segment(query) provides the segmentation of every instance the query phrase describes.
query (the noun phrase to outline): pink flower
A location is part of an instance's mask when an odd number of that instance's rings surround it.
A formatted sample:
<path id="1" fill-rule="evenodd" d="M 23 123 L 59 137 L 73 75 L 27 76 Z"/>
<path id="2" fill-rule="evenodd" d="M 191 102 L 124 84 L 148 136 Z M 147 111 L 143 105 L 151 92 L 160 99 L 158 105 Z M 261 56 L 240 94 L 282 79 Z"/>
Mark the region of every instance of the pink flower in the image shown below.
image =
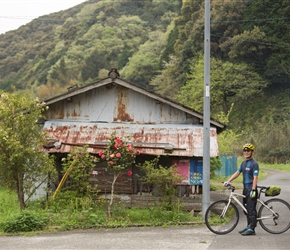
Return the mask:
<path id="1" fill-rule="evenodd" d="M 114 162 L 112 161 L 107 162 L 111 165 L 114 165 Z"/>
<path id="2" fill-rule="evenodd" d="M 121 155 L 118 151 L 118 153 L 116 153 L 116 157 L 119 158 L 121 157 Z"/>
<path id="3" fill-rule="evenodd" d="M 132 174 L 132 171 L 128 171 L 127 174 L 129 176 L 133 175 Z"/>
<path id="4" fill-rule="evenodd" d="M 101 159 L 104 159 L 105 157 L 105 155 L 103 153 L 101 156 Z"/>
<path id="5" fill-rule="evenodd" d="M 99 153 L 99 156 L 102 156 L 103 154 L 103 152 L 101 150 Z"/>
<path id="6" fill-rule="evenodd" d="M 112 154 L 111 153 L 110 158 L 114 158 L 114 156 L 116 155 Z"/>
<path id="7" fill-rule="evenodd" d="M 137 152 L 137 155 L 140 155 L 140 150 L 137 150 L 136 154 Z"/>
<path id="8" fill-rule="evenodd" d="M 116 138 L 115 142 L 117 143 L 115 144 L 120 144 L 121 143 L 121 139 L 120 138 Z"/>
<path id="9" fill-rule="evenodd" d="M 127 148 L 128 150 L 126 151 L 131 151 L 132 149 L 132 145 L 130 144 L 128 144 Z"/>

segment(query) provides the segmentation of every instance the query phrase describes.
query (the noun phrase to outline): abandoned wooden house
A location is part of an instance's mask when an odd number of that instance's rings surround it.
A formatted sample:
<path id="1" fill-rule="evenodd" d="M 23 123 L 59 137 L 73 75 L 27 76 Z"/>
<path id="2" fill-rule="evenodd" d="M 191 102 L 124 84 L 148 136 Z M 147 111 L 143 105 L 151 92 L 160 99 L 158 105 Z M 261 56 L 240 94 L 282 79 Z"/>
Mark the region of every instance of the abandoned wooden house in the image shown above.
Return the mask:
<path id="1" fill-rule="evenodd" d="M 61 170 L 61 159 L 76 146 L 89 145 L 89 152 L 96 155 L 105 148 L 112 133 L 116 131 L 116 135 L 121 137 L 130 136 L 133 144 L 142 153 L 136 157 L 136 163 L 142 163 L 146 160 L 151 160 L 160 155 L 160 166 L 171 166 L 175 164 L 181 174 L 185 176 L 181 185 L 186 188 L 180 189 L 180 196 L 186 192 L 194 192 L 191 187 L 202 185 L 203 130 L 203 115 L 199 112 L 137 86 L 121 78 L 116 73 L 105 78 L 86 86 L 70 88 L 68 92 L 45 101 L 49 108 L 45 115 L 46 119 L 43 128 L 53 142 L 52 146 L 45 148 L 48 152 L 56 156 L 57 169 Z M 138 177 L 141 173 L 137 166 L 132 166 L 132 175 L 128 176 L 126 171 L 117 181 L 115 188 L 115 194 L 135 194 L 149 191 L 145 185 L 138 183 Z M 113 176 L 110 172 L 105 171 L 105 166 L 101 162 L 96 165 L 92 178 L 97 184 L 102 193 L 109 193 Z M 217 138 L 217 134 L 224 129 L 224 125 L 215 120 L 211 120 L 210 135 L 210 156 L 215 157 L 219 156 Z"/>

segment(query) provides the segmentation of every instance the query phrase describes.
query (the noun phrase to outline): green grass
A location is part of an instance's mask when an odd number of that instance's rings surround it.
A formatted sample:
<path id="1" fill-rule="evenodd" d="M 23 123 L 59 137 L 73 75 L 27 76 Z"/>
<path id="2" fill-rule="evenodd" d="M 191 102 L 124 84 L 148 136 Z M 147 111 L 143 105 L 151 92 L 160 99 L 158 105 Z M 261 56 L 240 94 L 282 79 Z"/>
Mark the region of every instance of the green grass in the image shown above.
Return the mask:
<path id="1" fill-rule="evenodd" d="M 23 215 L 20 211 L 19 204 L 15 193 L 7 192 L 4 188 L 0 188 L 0 235 L 15 234 L 30 235 L 34 233 L 51 232 L 79 229 L 100 228 L 111 228 L 137 226 L 159 226 L 176 225 L 192 223 L 203 223 L 202 216 L 192 216 L 187 212 L 181 209 L 182 204 L 174 204 L 174 208 L 170 211 L 163 210 L 158 206 L 154 206 L 150 209 L 132 208 L 125 208 L 122 204 L 117 202 L 113 205 L 111 217 L 107 217 L 106 205 L 104 201 L 98 203 L 87 198 L 79 199 L 64 196 L 60 199 L 46 203 L 44 200 L 40 200 L 28 203 Z M 41 228 L 44 225 L 43 229 L 36 232 L 36 228 Z M 22 227 L 25 223 L 26 227 Z"/>
<path id="2" fill-rule="evenodd" d="M 283 171 L 290 172 L 290 164 L 266 164 L 262 163 L 258 165 L 260 165 L 260 168 L 265 169 L 269 169 Z"/>
<path id="3" fill-rule="evenodd" d="M 1 223 L 12 216 L 16 215 L 20 213 L 20 207 L 18 201 L 17 196 L 14 192 L 8 191 L 5 189 L 1 187 L 0 188 L 0 223 Z"/>

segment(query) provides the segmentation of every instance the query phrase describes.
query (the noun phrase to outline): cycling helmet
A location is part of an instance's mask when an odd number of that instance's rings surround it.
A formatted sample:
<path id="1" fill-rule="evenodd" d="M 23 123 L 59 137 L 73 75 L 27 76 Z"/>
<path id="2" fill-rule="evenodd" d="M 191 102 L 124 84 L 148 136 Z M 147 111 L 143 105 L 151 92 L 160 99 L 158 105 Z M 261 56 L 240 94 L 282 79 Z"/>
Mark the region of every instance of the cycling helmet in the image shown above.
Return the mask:
<path id="1" fill-rule="evenodd" d="M 254 151 L 255 148 L 254 145 L 250 143 L 247 143 L 243 145 L 243 150 L 246 149 L 251 149 L 249 150 Z"/>

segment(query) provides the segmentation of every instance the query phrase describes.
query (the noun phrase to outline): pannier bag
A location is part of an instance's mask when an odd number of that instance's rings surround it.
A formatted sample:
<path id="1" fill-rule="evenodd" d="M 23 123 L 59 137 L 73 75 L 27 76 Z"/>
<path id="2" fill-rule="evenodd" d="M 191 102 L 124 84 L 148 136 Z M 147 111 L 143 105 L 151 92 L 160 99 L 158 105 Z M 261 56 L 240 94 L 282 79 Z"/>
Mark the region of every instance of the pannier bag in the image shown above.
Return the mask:
<path id="1" fill-rule="evenodd" d="M 270 186 L 266 189 L 265 194 L 267 196 L 276 196 L 280 194 L 281 192 L 281 188 L 278 186 Z"/>

